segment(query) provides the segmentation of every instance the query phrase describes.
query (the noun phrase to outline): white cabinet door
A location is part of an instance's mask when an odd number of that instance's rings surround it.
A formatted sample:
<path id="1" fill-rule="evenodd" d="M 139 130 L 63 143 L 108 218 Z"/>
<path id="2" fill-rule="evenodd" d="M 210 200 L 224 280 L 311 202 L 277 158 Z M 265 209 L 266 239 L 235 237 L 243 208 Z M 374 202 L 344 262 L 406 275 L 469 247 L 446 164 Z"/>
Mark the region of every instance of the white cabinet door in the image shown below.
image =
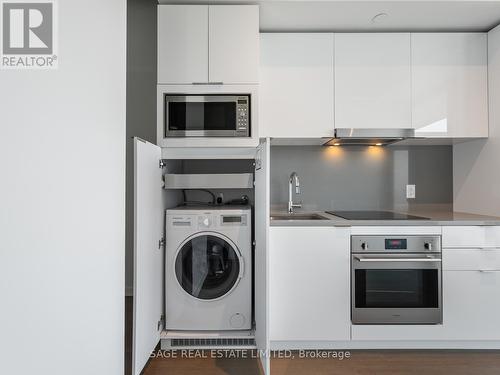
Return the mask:
<path id="1" fill-rule="evenodd" d="M 209 82 L 236 83 L 258 83 L 259 53 L 259 9 L 257 5 L 214 5 L 209 7 Z"/>
<path id="2" fill-rule="evenodd" d="M 270 293 L 270 320 L 271 340 L 291 341 L 296 340 L 311 340 L 315 341 L 328 340 L 350 340 L 350 228 L 316 227 L 270 227 L 270 234 Z"/>
<path id="3" fill-rule="evenodd" d="M 500 249 L 500 226 L 444 226 L 442 229 L 442 239 L 444 248 L 473 248 L 487 250 L 491 250 Z"/>
<path id="4" fill-rule="evenodd" d="M 161 148 L 135 137 L 134 142 L 134 280 L 132 374 L 139 375 L 149 359 L 152 352 L 160 340 L 160 334 L 163 327 L 159 324 L 163 310 L 163 297 L 162 293 L 163 277 L 163 251 L 158 246 L 163 233 L 164 217 L 162 194 L 162 169 L 158 166 L 161 158 Z"/>
<path id="5" fill-rule="evenodd" d="M 360 33 L 356 34 L 335 34 L 335 128 L 411 128 L 411 104 L 410 33 L 373 33 L 369 34 Z"/>
<path id="6" fill-rule="evenodd" d="M 258 145 L 255 160 L 256 165 L 255 176 L 255 262 L 255 283 L 254 287 L 255 293 L 255 335 L 256 345 L 259 351 L 263 354 L 260 357 L 264 375 L 270 375 L 270 359 L 269 355 L 265 355 L 270 348 L 269 329 L 269 292 L 268 288 L 269 276 L 269 245 L 270 197 L 270 145 L 269 138 Z"/>
<path id="7" fill-rule="evenodd" d="M 416 33 L 411 35 L 412 69 L 412 120 L 418 136 L 460 138 L 488 136 L 487 35 L 483 33 Z"/>
<path id="8" fill-rule="evenodd" d="M 208 5 L 158 5 L 158 84 L 172 84 L 202 82 L 208 82 Z"/>
<path id="9" fill-rule="evenodd" d="M 333 136 L 334 128 L 334 34 L 310 33 L 305 34 L 297 33 L 266 33 L 261 35 L 260 94 L 260 104 L 259 123 L 261 136 L 292 138 L 326 137 Z"/>
<path id="10" fill-rule="evenodd" d="M 500 272 L 482 272 L 476 271 L 443 271 L 443 320 L 446 339 L 455 340 L 500 340 Z"/>

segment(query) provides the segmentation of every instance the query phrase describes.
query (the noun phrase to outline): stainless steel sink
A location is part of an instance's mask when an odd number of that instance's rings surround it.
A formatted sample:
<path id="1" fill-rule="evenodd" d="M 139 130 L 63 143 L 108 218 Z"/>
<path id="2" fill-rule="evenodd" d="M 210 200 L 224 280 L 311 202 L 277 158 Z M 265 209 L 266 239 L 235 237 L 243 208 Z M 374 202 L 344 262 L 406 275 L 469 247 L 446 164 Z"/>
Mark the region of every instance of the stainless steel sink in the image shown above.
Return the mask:
<path id="1" fill-rule="evenodd" d="M 290 220 L 288 221 L 297 220 L 328 220 L 328 219 L 318 214 L 306 214 L 294 213 L 292 214 L 281 214 L 271 215 L 271 220 Z"/>

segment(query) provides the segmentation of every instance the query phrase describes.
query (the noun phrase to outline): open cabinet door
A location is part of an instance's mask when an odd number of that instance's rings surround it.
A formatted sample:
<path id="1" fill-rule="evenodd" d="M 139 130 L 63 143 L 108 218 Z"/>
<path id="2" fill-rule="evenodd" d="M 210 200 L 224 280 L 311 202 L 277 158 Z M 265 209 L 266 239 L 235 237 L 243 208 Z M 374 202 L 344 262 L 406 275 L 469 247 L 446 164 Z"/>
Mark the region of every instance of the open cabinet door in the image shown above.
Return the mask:
<path id="1" fill-rule="evenodd" d="M 270 355 L 269 351 L 270 347 L 269 332 L 269 304 L 268 281 L 269 268 L 268 255 L 268 247 L 270 211 L 270 141 L 267 139 L 261 142 L 257 149 L 255 161 L 256 162 L 255 179 L 255 237 L 256 241 L 255 252 L 255 319 L 256 323 L 255 334 L 256 345 L 259 351 L 262 367 L 265 375 L 270 375 Z"/>
<path id="2" fill-rule="evenodd" d="M 162 328 L 161 321 L 163 300 L 162 296 L 163 248 L 159 247 L 159 242 L 163 235 L 164 218 L 162 196 L 162 170 L 159 164 L 161 157 L 161 148 L 138 138 L 134 138 L 134 283 L 133 314 L 132 375 L 139 375 L 150 357 L 151 353 L 158 344 Z"/>

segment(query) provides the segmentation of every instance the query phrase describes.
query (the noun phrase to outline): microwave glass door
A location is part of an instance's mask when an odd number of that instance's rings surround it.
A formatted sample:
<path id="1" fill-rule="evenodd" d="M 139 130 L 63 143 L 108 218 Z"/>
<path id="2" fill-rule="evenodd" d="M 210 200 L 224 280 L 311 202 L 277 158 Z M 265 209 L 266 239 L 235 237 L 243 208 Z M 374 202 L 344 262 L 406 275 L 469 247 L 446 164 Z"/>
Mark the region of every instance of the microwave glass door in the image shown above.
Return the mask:
<path id="1" fill-rule="evenodd" d="M 178 130 L 182 131 L 199 130 L 235 130 L 236 107 L 235 103 L 227 102 L 169 102 L 169 106 L 168 110 L 169 116 L 168 118 L 169 130 Z"/>
<path id="2" fill-rule="evenodd" d="M 355 308 L 439 308 L 439 299 L 440 277 L 438 269 L 355 269 Z"/>

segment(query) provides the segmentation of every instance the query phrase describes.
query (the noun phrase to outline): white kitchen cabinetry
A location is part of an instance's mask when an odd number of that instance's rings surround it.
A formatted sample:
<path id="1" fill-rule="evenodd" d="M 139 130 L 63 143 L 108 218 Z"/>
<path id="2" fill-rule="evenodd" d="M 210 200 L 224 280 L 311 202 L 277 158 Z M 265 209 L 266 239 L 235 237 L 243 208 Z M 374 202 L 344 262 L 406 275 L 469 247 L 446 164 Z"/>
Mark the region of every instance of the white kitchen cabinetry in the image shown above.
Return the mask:
<path id="1" fill-rule="evenodd" d="M 163 221 L 165 208 L 169 206 L 168 196 L 163 202 L 161 182 L 162 178 L 162 169 L 158 167 L 161 156 L 161 148 L 135 137 L 134 142 L 134 277 L 132 374 L 139 375 L 149 359 L 151 353 L 159 342 L 162 329 L 163 303 L 162 286 L 164 281 L 163 272 L 163 253 L 158 248 L 158 241 L 163 238 L 164 226 Z"/>
<path id="2" fill-rule="evenodd" d="M 270 266 L 269 243 L 270 209 L 270 139 L 265 139 L 257 148 L 255 158 L 256 169 L 255 174 L 255 208 L 254 212 L 255 218 L 255 237 L 254 258 L 255 274 L 254 289 L 255 339 L 257 348 L 264 354 L 260 356 L 261 364 L 265 375 L 271 374 L 270 365 L 270 356 L 266 355 L 270 347 L 270 330 L 269 326 L 270 322 L 270 293 L 269 288 Z"/>
<path id="3" fill-rule="evenodd" d="M 329 137 L 333 136 L 334 128 L 334 35 L 330 33 L 261 33 L 260 102 L 259 123 L 261 136 L 288 138 L 302 138 Z"/>
<path id="4" fill-rule="evenodd" d="M 256 84 L 259 80 L 259 9 L 257 5 L 218 5 L 209 7 L 209 78 L 210 82 L 249 84 Z"/>
<path id="5" fill-rule="evenodd" d="M 445 328 L 445 339 L 454 340 L 500 340 L 500 298 L 500 235 L 500 227 L 494 226 L 466 226 L 464 227 L 443 227 L 443 320 Z"/>
<path id="6" fill-rule="evenodd" d="M 321 341 L 350 340 L 350 229 L 329 227 L 271 227 L 269 247 L 270 255 L 270 341 L 289 341 L 306 340 Z"/>
<path id="7" fill-rule="evenodd" d="M 443 248 L 478 248 L 487 250 L 496 248 L 500 249 L 500 226 L 446 226 L 442 228 L 443 244 L 442 243 Z"/>
<path id="8" fill-rule="evenodd" d="M 239 84 L 258 83 L 259 45 L 259 14 L 257 5 L 168 5 L 158 5 L 158 84 Z"/>
<path id="9" fill-rule="evenodd" d="M 412 33 L 411 38 L 412 80 L 412 120 L 417 136 L 457 138 L 488 137 L 488 88 L 487 65 L 487 35 L 483 33 Z"/>
<path id="10" fill-rule="evenodd" d="M 158 83 L 168 83 L 175 84 L 199 82 L 208 82 L 208 21 L 208 5 L 159 5 L 158 10 Z"/>
<path id="11" fill-rule="evenodd" d="M 335 128 L 411 128 L 411 102 L 410 33 L 358 33 L 356 34 L 335 34 Z"/>
<path id="12" fill-rule="evenodd" d="M 443 271 L 443 304 L 445 331 L 445 338 L 451 340 L 500 340 L 500 268 L 496 271 L 475 269 L 466 271 Z"/>
<path id="13" fill-rule="evenodd" d="M 443 249 L 443 270 L 448 271 L 477 271 L 481 270 L 485 271 L 492 270 L 500 270 L 500 247 L 495 249 L 493 248 L 459 248 Z"/>

